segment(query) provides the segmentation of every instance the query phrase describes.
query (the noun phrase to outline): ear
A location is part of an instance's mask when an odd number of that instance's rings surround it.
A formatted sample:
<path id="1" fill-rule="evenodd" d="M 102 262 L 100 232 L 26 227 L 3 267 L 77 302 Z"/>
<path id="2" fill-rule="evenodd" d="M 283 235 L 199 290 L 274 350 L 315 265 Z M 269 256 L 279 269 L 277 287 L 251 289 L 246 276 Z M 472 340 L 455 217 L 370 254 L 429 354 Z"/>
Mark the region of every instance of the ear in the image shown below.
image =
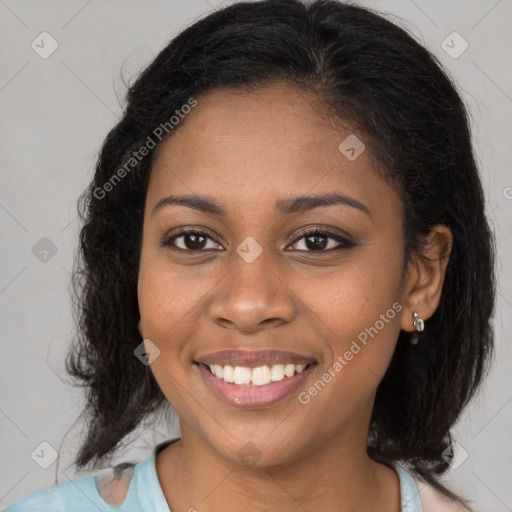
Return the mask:
<path id="1" fill-rule="evenodd" d="M 440 301 L 446 270 L 451 253 L 453 242 L 453 235 L 450 229 L 444 225 L 435 225 L 427 236 L 422 254 L 413 254 L 407 268 L 407 273 L 402 295 L 403 312 L 401 322 L 402 330 L 411 332 L 415 330 L 413 323 L 413 313 L 417 312 L 422 320 L 426 320 L 432 316 L 437 308 Z"/>
<path id="2" fill-rule="evenodd" d="M 142 327 L 142 321 L 143 320 L 139 319 L 138 324 L 138 329 L 140 334 L 143 339 L 144 339 Z"/>

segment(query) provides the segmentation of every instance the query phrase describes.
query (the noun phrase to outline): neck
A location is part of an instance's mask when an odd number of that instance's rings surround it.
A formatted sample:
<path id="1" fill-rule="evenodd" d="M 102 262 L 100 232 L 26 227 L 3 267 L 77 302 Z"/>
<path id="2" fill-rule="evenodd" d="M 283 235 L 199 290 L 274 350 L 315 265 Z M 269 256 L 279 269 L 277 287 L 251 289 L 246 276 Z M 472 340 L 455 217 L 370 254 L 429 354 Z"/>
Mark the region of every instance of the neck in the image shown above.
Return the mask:
<path id="1" fill-rule="evenodd" d="M 366 453 L 366 439 L 334 439 L 329 443 L 323 442 L 321 446 L 311 446 L 304 456 L 290 463 L 261 467 L 233 463 L 215 451 L 190 429 L 182 424 L 182 436 L 180 440 L 163 449 L 156 457 L 157 472 L 164 494 L 171 510 L 211 512 L 228 509 L 235 510 L 260 511 L 277 510 L 288 512 L 300 510 L 313 510 L 353 512 L 360 511 L 398 512 L 400 508 L 400 488 L 398 476 L 394 470 L 369 458 Z"/>

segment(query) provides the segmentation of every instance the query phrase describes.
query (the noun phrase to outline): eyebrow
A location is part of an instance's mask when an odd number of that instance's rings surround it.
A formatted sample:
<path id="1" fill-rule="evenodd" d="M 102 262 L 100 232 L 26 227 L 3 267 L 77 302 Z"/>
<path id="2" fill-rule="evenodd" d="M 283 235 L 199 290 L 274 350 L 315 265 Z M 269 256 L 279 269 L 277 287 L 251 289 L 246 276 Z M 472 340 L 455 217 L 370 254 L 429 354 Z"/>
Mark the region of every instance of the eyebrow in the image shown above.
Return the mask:
<path id="1" fill-rule="evenodd" d="M 304 212 L 319 207 L 338 205 L 343 205 L 352 207 L 358 209 L 371 217 L 370 211 L 364 204 L 359 201 L 344 195 L 337 193 L 325 193 L 327 194 L 309 195 L 303 195 L 276 201 L 276 207 L 277 211 L 284 215 L 300 212 Z M 211 198 L 197 195 L 183 195 L 181 196 L 171 195 L 160 200 L 153 209 L 151 215 L 154 215 L 166 206 L 175 205 L 185 206 L 202 212 L 220 216 L 226 216 L 226 210 L 218 203 Z"/>

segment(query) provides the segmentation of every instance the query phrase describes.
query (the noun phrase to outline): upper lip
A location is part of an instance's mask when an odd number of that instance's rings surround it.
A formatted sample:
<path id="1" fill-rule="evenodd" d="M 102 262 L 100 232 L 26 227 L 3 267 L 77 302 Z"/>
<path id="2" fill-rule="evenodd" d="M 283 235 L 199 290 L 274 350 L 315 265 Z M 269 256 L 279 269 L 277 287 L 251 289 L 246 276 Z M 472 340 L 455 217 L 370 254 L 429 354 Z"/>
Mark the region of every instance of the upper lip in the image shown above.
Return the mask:
<path id="1" fill-rule="evenodd" d="M 242 350 L 224 350 L 208 354 L 198 357 L 195 361 L 202 364 L 211 365 L 216 364 L 222 366 L 228 365 L 233 366 L 257 367 L 265 365 L 288 364 L 286 363 L 297 364 L 308 364 L 317 362 L 314 359 L 305 355 L 291 352 L 273 349 L 256 351 Z"/>

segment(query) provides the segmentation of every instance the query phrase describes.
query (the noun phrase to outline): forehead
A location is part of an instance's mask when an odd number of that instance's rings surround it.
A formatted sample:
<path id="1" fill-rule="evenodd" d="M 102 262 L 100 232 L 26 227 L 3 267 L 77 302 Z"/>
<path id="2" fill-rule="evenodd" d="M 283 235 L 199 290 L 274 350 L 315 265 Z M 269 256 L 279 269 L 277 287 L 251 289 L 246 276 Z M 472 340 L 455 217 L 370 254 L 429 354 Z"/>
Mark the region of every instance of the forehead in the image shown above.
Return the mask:
<path id="1" fill-rule="evenodd" d="M 311 93 L 284 85 L 272 85 L 249 92 L 223 88 L 207 92 L 197 99 L 198 105 L 184 119 L 170 138 L 162 143 L 157 150 L 157 157 L 164 156 L 171 159 L 186 155 L 187 160 L 192 163 L 196 160 L 204 161 L 206 151 L 217 159 L 241 157 L 250 157 L 279 162 L 282 166 L 282 155 L 289 157 L 292 151 L 297 155 L 297 159 L 315 153 L 315 156 L 329 145 L 331 141 L 326 141 L 327 129 L 334 138 L 333 143 L 337 147 L 336 141 L 339 135 L 335 130 L 329 128 L 326 117 L 322 115 L 324 107 L 319 98 Z M 322 147 L 317 146 L 320 140 L 324 140 Z"/>
<path id="2" fill-rule="evenodd" d="M 349 144 L 358 152 L 364 147 L 364 135 L 353 133 L 350 127 L 327 117 L 327 111 L 319 98 L 312 93 L 283 85 L 272 85 L 250 93 L 229 89 L 217 89 L 198 97 L 196 106 L 174 133 L 160 144 L 156 152 L 148 193 L 148 204 L 155 201 L 165 193 L 203 193 L 217 197 L 224 203 L 241 203 L 253 199 L 261 204 L 267 198 L 287 197 L 308 192 L 322 193 L 336 191 L 377 204 L 385 202 L 384 191 L 392 202 L 398 199 L 389 185 L 375 172 L 369 149 L 364 149 L 356 159 L 349 159 L 339 148 Z"/>

